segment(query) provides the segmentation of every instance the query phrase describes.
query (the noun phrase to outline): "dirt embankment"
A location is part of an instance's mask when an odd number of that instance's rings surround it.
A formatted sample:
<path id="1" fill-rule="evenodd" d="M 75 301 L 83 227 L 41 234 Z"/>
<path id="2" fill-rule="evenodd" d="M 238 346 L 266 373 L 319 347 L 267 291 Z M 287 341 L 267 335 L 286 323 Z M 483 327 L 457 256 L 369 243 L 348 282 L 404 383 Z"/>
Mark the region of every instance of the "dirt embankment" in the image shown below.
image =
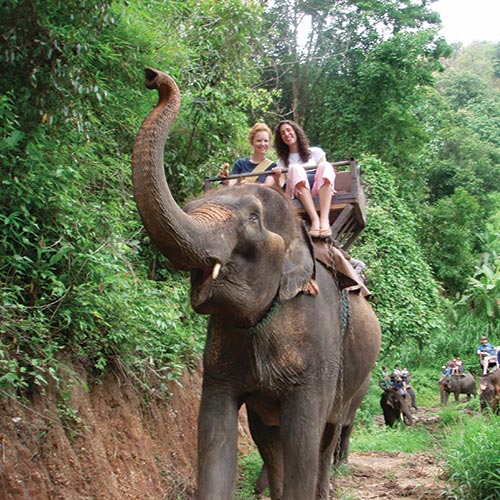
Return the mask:
<path id="1" fill-rule="evenodd" d="M 89 383 L 83 370 L 79 371 L 80 384 L 74 384 L 69 392 L 69 404 L 59 401 L 50 388 L 45 395 L 34 394 L 29 402 L 14 401 L 1 393 L 0 416 L 0 499 L 5 500 L 160 500 L 194 499 L 197 460 L 196 425 L 201 387 L 201 369 L 185 372 L 179 383 L 172 382 L 169 386 L 170 396 L 144 401 L 144 394 L 122 378 L 111 374 L 100 383 L 87 388 Z M 331 489 L 351 500 L 386 499 L 435 500 L 445 487 L 438 467 L 429 454 L 352 453 L 349 462 L 349 473 L 339 476 Z M 244 411 L 240 414 L 240 447 L 243 454 L 251 447 Z"/>
<path id="2" fill-rule="evenodd" d="M 62 404 L 49 388 L 46 395 L 34 394 L 29 403 L 23 404 L 2 396 L 0 411 L 0 498 L 7 500 L 33 499 L 38 500 L 106 500 L 191 498 L 194 493 L 196 461 L 196 427 L 201 381 L 200 371 L 186 372 L 179 384 L 170 383 L 170 396 L 145 402 L 142 395 L 130 384 L 111 374 L 88 390 L 85 371 L 80 371 L 81 384 L 73 385 L 69 405 Z"/>

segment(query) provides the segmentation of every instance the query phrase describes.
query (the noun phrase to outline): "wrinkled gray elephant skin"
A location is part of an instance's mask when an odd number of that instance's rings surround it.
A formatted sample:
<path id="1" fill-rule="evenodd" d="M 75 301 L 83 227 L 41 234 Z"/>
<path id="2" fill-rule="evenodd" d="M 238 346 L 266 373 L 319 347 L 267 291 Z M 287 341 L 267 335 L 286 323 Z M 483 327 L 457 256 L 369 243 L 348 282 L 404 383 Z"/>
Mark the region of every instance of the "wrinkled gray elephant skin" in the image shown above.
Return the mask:
<path id="1" fill-rule="evenodd" d="M 440 399 L 442 406 L 447 404 L 450 393 L 454 394 L 455 402 L 459 402 L 459 394 L 466 394 L 468 402 L 473 394 L 475 398 L 477 394 L 476 381 L 471 373 L 466 373 L 462 375 L 443 375 L 438 382 L 440 390 Z"/>
<path id="2" fill-rule="evenodd" d="M 411 426 L 413 423 L 413 419 L 410 408 L 412 402 L 410 394 L 406 391 L 394 388 L 385 389 L 381 397 L 381 406 L 383 411 L 384 419 L 386 425 L 392 427 L 396 421 L 400 421 L 402 416 L 406 425 Z"/>
<path id="3" fill-rule="evenodd" d="M 348 296 L 351 313 L 346 335 L 342 336 L 342 300 L 337 282 L 327 270 L 315 261 L 310 240 L 288 199 L 277 189 L 252 183 L 215 189 L 179 209 L 171 194 L 164 173 L 163 156 L 167 135 L 178 114 L 181 99 L 175 83 L 166 73 L 146 68 L 146 87 L 158 90 L 159 100 L 142 125 L 135 140 L 133 155 L 133 175 L 134 195 L 142 220 L 153 242 L 174 265 L 191 273 L 191 303 L 196 312 L 210 315 L 203 361 L 203 382 L 198 427 L 198 500 L 232 500 L 234 496 L 237 460 L 238 411 L 242 404 L 246 405 L 251 433 L 267 466 L 272 500 L 308 500 L 328 498 L 329 476 L 334 446 L 341 431 L 343 410 L 369 374 L 379 353 L 381 334 L 377 319 L 368 302 L 356 294 Z"/>

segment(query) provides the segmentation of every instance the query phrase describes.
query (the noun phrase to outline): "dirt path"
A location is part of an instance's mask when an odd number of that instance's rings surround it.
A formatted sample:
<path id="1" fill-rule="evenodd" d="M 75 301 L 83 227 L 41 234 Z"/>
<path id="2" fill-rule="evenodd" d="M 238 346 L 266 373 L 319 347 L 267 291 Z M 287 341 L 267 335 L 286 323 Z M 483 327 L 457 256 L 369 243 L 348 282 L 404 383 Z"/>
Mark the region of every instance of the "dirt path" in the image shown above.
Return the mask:
<path id="1" fill-rule="evenodd" d="M 351 453 L 349 460 L 349 465 L 342 468 L 331 489 L 331 498 L 346 500 L 437 500 L 446 488 L 446 483 L 442 476 L 442 472 L 432 455 L 427 453 L 405 453 L 397 452 L 393 453 L 377 451 Z M 268 497 L 260 497 L 264 500 L 268 500 Z"/>
<path id="2" fill-rule="evenodd" d="M 337 497 L 347 500 L 371 500 L 375 499 L 394 500 L 435 500 L 439 498 L 447 486 L 439 464 L 431 453 L 412 453 L 372 451 L 351 453 L 349 457 L 349 464 L 345 473 L 339 475 L 336 480 L 335 487 Z M 439 411 L 439 407 L 431 408 L 421 408 L 413 414 L 415 423 L 426 426 L 430 431 L 438 423 L 439 417 L 436 416 Z M 384 425 L 382 416 L 375 419 L 380 426 Z"/>
<path id="3" fill-rule="evenodd" d="M 424 453 L 415 453 L 361 452 L 350 454 L 348 471 L 336 478 L 336 489 L 337 497 L 352 500 L 370 500 L 374 499 L 395 500 L 436 500 L 446 488 L 446 483 L 441 476 L 441 472 L 432 455 Z"/>

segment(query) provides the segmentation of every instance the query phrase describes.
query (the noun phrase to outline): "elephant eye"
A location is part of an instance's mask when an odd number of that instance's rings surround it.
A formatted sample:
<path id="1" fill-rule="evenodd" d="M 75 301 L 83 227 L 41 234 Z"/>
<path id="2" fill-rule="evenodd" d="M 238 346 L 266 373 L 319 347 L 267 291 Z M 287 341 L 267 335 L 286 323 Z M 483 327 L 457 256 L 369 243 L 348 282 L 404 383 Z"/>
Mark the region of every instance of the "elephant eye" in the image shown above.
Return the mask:
<path id="1" fill-rule="evenodd" d="M 252 222 L 258 221 L 258 217 L 259 218 L 257 214 L 255 213 L 250 213 L 248 217 L 248 220 Z"/>

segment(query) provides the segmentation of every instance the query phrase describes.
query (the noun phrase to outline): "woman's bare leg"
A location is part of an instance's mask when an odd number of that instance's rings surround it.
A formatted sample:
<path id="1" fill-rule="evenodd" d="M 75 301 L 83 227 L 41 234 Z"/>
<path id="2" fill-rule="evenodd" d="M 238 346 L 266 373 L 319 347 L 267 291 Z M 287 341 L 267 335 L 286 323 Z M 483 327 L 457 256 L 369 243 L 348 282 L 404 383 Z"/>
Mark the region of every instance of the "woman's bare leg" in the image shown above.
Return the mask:
<path id="1" fill-rule="evenodd" d="M 296 189 L 299 198 L 310 219 L 311 223 L 311 231 L 313 235 L 319 231 L 320 227 L 320 220 L 311 194 L 309 189 L 304 184 L 296 185 Z"/>
<path id="2" fill-rule="evenodd" d="M 320 230 L 326 230 L 330 228 L 329 214 L 331 205 L 332 195 L 331 186 L 330 182 L 325 182 L 319 191 L 319 205 L 320 213 L 319 218 Z"/>

